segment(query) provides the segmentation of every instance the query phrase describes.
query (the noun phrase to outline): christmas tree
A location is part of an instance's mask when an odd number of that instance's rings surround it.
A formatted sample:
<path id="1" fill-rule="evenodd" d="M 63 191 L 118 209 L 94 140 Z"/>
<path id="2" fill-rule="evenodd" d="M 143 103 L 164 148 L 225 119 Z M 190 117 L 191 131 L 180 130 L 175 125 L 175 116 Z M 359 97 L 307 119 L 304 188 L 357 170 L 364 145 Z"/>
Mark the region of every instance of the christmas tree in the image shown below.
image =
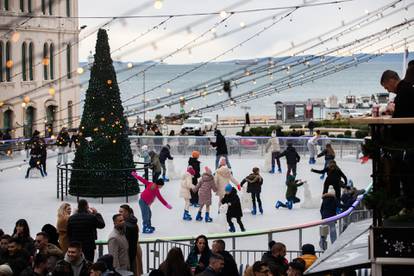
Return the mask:
<path id="1" fill-rule="evenodd" d="M 91 71 L 89 86 L 87 90 L 84 108 L 79 129 L 80 145 L 76 152 L 71 176 L 69 194 L 91 197 L 108 197 L 138 194 L 139 190 L 137 182 L 130 174 L 131 170 L 123 170 L 134 167 L 133 158 L 127 133 L 126 121 L 124 114 L 115 72 L 112 62 L 106 30 L 100 29 L 98 33 L 93 65 Z"/>

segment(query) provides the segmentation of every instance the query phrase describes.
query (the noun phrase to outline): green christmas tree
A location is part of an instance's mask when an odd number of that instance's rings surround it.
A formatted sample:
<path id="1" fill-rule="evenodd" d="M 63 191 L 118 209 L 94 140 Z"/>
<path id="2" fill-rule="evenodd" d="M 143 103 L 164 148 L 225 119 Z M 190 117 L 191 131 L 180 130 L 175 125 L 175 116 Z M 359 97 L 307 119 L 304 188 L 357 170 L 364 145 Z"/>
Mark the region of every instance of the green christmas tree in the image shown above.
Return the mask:
<path id="1" fill-rule="evenodd" d="M 81 140 L 80 145 L 76 152 L 71 176 L 69 194 L 92 197 L 111 197 L 137 194 L 139 190 L 137 182 L 130 174 L 130 170 L 121 170 L 123 169 L 134 168 L 133 158 L 127 133 L 126 121 L 124 114 L 115 72 L 112 62 L 108 40 L 108 36 L 105 30 L 100 29 L 98 33 L 93 65 L 91 71 L 89 86 L 87 90 L 84 108 L 79 129 Z"/>

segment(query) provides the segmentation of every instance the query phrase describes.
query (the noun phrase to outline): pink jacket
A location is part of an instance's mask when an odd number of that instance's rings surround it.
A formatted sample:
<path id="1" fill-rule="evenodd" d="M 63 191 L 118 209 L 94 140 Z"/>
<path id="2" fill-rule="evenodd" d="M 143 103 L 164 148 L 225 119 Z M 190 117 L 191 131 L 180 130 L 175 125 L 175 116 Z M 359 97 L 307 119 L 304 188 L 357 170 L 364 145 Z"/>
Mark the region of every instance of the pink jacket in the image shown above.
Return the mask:
<path id="1" fill-rule="evenodd" d="M 133 176 L 140 181 L 145 185 L 145 189 L 141 194 L 141 198 L 149 207 L 154 201 L 156 196 L 158 198 L 163 205 L 169 209 L 171 209 L 172 208 L 161 195 L 157 185 L 155 183 L 151 182 L 140 176 L 135 173 L 132 173 Z"/>

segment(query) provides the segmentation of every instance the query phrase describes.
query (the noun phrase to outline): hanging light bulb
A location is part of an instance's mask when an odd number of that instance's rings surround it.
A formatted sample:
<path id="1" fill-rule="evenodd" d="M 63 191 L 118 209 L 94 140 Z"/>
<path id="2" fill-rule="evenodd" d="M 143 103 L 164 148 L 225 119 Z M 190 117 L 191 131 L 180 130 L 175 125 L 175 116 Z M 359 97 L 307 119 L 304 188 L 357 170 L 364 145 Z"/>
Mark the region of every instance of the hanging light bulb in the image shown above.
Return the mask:
<path id="1" fill-rule="evenodd" d="M 228 14 L 227 12 L 223 10 L 223 11 L 220 12 L 220 17 L 224 19 L 225 18 L 229 15 Z"/>
<path id="2" fill-rule="evenodd" d="M 161 9 L 163 7 L 163 3 L 162 0 L 156 0 L 154 3 L 154 8 L 157 9 Z"/>
<path id="3" fill-rule="evenodd" d="M 28 96 L 24 96 L 23 100 L 24 104 L 25 102 L 26 104 L 30 102 L 30 97 Z"/>
<path id="4" fill-rule="evenodd" d="M 14 31 L 11 36 L 11 40 L 14 44 L 15 43 L 20 39 L 20 33 L 18 31 Z"/>
<path id="5" fill-rule="evenodd" d="M 209 30 L 213 33 L 217 32 L 216 31 L 216 28 L 214 27 Z"/>
<path id="6" fill-rule="evenodd" d="M 133 65 L 130 61 L 127 65 L 128 68 L 132 68 L 133 66 Z"/>
<path id="7" fill-rule="evenodd" d="M 48 93 L 52 96 L 56 95 L 55 94 L 55 89 L 52 87 L 51 86 L 48 90 Z"/>
<path id="8" fill-rule="evenodd" d="M 84 69 L 82 67 L 78 67 L 80 68 L 77 68 L 77 72 L 79 75 L 84 73 Z"/>
<path id="9" fill-rule="evenodd" d="M 246 26 L 245 22 L 241 21 L 243 22 L 239 22 L 241 23 L 239 24 L 241 28 L 245 28 Z"/>

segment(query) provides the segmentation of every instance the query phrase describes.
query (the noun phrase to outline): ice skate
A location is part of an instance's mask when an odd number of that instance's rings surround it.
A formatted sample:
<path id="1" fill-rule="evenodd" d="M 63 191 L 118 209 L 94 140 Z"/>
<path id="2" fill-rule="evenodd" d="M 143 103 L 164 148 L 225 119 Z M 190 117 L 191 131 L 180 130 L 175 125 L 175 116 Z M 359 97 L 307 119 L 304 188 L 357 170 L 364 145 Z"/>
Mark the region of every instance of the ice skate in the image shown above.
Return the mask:
<path id="1" fill-rule="evenodd" d="M 184 210 L 183 219 L 183 220 L 190 221 L 192 220 L 192 218 L 188 211 L 186 210 Z"/>
<path id="2" fill-rule="evenodd" d="M 205 218 L 205 222 L 208 223 L 213 221 L 211 217 L 209 217 L 209 212 L 206 212 Z"/>
<path id="3" fill-rule="evenodd" d="M 203 219 L 202 214 L 201 216 L 201 212 L 198 212 L 196 217 L 196 221 L 202 221 Z"/>

